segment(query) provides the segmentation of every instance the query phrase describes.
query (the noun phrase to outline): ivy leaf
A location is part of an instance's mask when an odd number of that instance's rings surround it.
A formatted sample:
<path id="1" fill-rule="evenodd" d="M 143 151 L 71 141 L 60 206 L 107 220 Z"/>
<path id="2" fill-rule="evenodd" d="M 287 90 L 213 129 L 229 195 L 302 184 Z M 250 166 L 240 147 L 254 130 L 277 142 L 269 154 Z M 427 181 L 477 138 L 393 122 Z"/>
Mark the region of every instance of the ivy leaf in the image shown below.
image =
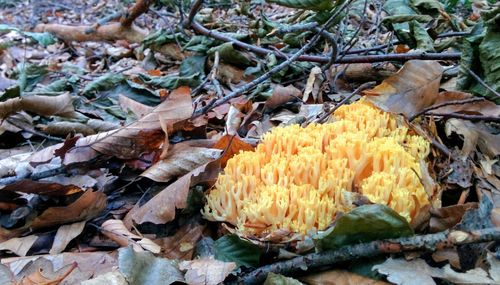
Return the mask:
<path id="1" fill-rule="evenodd" d="M 335 249 L 350 244 L 367 242 L 377 240 L 392 238 L 396 238 L 413 235 L 413 231 L 407 221 L 392 209 L 384 205 L 378 204 L 359 206 L 337 220 L 336 224 L 332 231 L 326 234 L 323 238 L 319 239 L 316 246 L 318 250 L 322 251 L 331 249 Z"/>
<path id="2" fill-rule="evenodd" d="M 215 241 L 215 258 L 219 260 L 231 262 L 235 262 L 238 266 L 256 267 L 259 263 L 261 252 L 259 247 L 241 239 L 235 235 L 227 235 L 222 237 Z"/>

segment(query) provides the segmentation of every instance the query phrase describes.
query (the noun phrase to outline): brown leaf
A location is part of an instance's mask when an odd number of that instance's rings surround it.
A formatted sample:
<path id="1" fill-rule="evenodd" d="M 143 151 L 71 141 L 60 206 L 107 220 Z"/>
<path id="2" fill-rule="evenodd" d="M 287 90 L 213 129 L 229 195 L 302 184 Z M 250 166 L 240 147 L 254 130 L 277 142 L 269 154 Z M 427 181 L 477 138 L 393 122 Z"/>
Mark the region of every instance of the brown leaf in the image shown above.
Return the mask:
<path id="1" fill-rule="evenodd" d="M 369 285 L 386 285 L 391 284 L 383 281 L 375 280 L 344 270 L 329 270 L 324 272 L 308 275 L 300 278 L 300 280 L 305 282 L 311 285 L 356 285 L 360 284 Z"/>
<path id="2" fill-rule="evenodd" d="M 73 224 L 65 225 L 59 227 L 55 236 L 54 241 L 51 248 L 49 252 L 51 254 L 57 254 L 61 253 L 72 240 L 76 237 L 81 234 L 85 226 L 86 221 L 81 221 Z"/>
<path id="3" fill-rule="evenodd" d="M 42 258 L 35 261 L 26 265 L 18 275 L 18 279 L 21 276 L 19 284 L 22 285 L 55 285 L 59 284 L 64 279 L 77 267 L 76 261 L 61 268 L 57 271 L 54 271 L 53 266 L 51 262 L 47 260 Z"/>
<path id="4" fill-rule="evenodd" d="M 438 232 L 446 230 L 451 228 L 460 222 L 464 213 L 469 209 L 473 208 L 477 208 L 477 203 L 465 203 L 467 204 L 456 205 L 440 208 L 435 209 L 431 209 L 430 230 L 432 232 Z"/>
<path id="5" fill-rule="evenodd" d="M 370 90 L 363 91 L 363 94 L 369 96 L 368 99 L 383 110 L 394 113 L 402 114 L 407 117 L 411 117 L 423 109 L 433 104 L 437 97 L 442 71 L 441 65 L 435 61 L 430 61 L 412 60 L 405 63 L 403 67 L 394 75 L 384 80 L 381 84 Z"/>
<path id="6" fill-rule="evenodd" d="M 199 183 L 214 183 L 218 175 L 220 167 L 219 161 L 213 161 L 197 168 L 178 179 L 160 192 L 150 200 L 141 206 L 137 203 L 132 210 L 130 210 L 124 219 L 125 224 L 130 228 L 135 224 L 141 224 L 146 222 L 150 222 L 156 224 L 164 224 L 171 221 L 175 218 L 176 209 L 182 209 L 186 207 L 190 187 Z"/>
<path id="7" fill-rule="evenodd" d="M 39 237 L 34 235 L 30 235 L 25 237 L 19 238 L 13 238 L 8 240 L 1 243 L 0 244 L 0 250 L 8 250 L 14 253 L 19 256 L 26 256 L 26 255 L 31 248 L 32 246 L 38 238 Z"/>
<path id="8" fill-rule="evenodd" d="M 55 136 L 61 136 L 65 137 L 69 134 L 80 134 L 84 136 L 94 135 L 95 133 L 94 129 L 85 124 L 77 122 L 61 121 L 63 122 L 52 122 L 45 126 L 41 128 L 44 132 L 50 135 Z"/>
<path id="9" fill-rule="evenodd" d="M 15 183 L 6 186 L 1 190 L 4 191 L 20 192 L 24 193 L 35 194 L 49 196 L 65 196 L 77 193 L 82 192 L 82 189 L 76 186 L 72 185 L 62 185 L 58 183 L 43 182 L 39 182 L 30 180 L 22 180 Z"/>
<path id="10" fill-rule="evenodd" d="M 56 225 L 87 220 L 91 219 L 97 216 L 100 212 L 106 208 L 107 201 L 105 193 L 99 192 L 94 192 L 90 190 L 87 190 L 75 201 L 69 205 L 64 207 L 53 207 L 49 208 L 36 218 L 31 225 L 31 228 L 36 229 L 43 228 Z"/>
<path id="11" fill-rule="evenodd" d="M 500 106 L 495 104 L 496 103 L 486 100 L 476 102 L 454 105 L 450 105 L 441 107 L 433 110 L 429 113 L 439 113 L 443 114 L 456 113 L 462 113 L 473 114 L 496 117 L 500 116 Z M 474 97 L 472 94 L 458 91 L 443 91 L 445 92 L 440 92 L 433 104 L 436 105 L 452 101 L 457 101 L 469 99 Z"/>
<path id="12" fill-rule="evenodd" d="M 158 182 L 167 182 L 176 177 L 183 175 L 196 168 L 218 158 L 221 152 L 217 149 L 198 147 L 191 147 L 188 142 L 179 143 L 172 146 L 168 151 L 167 157 L 159 161 L 140 175 Z"/>
<path id="13" fill-rule="evenodd" d="M 40 96 L 38 95 L 25 97 L 13 98 L 0 103 L 0 119 L 3 119 L 16 112 L 23 111 L 23 110 L 45 116 L 49 116 L 56 115 L 64 117 L 71 117 L 75 116 L 75 112 L 73 104 L 73 99 L 69 93 L 66 93 L 58 96 Z"/>
<path id="14" fill-rule="evenodd" d="M 222 156 L 220 158 L 221 167 L 224 168 L 228 160 L 232 157 L 237 154 L 241 151 L 251 151 L 255 148 L 253 146 L 241 140 L 238 136 L 225 135 L 219 139 L 212 148 L 220 149 L 224 151 Z"/>
<path id="15" fill-rule="evenodd" d="M 222 283 L 229 274 L 237 267 L 235 262 L 225 262 L 217 260 L 210 258 L 203 258 L 190 261 L 184 261 L 179 264 L 179 269 L 186 270 L 185 277 L 186 283 L 192 285 L 216 285 Z"/>
<path id="16" fill-rule="evenodd" d="M 119 95 L 119 100 L 120 106 L 124 112 L 132 112 L 137 118 L 141 118 L 150 113 L 154 110 L 154 107 L 151 107 L 138 102 L 127 97 L 123 95 Z"/>
<path id="17" fill-rule="evenodd" d="M 128 231 L 123 222 L 120 220 L 111 219 L 104 222 L 101 227 L 103 234 L 123 247 L 131 245 L 136 252 L 141 252 L 145 250 L 149 251 L 153 253 L 160 253 L 161 247 L 151 240 L 132 233 Z"/>
<path id="18" fill-rule="evenodd" d="M 271 111 L 291 101 L 302 98 L 302 94 L 301 90 L 297 89 L 293 85 L 289 85 L 285 87 L 281 85 L 275 85 L 274 89 L 271 97 L 266 100 L 265 104 L 265 108 L 267 111 Z"/>
<path id="19" fill-rule="evenodd" d="M 162 249 L 162 256 L 169 259 L 187 260 L 191 260 L 197 242 L 201 239 L 203 230 L 204 230 L 205 226 L 197 223 L 188 223 L 177 230 L 175 234 L 172 236 L 154 240 L 157 243 L 161 245 Z"/>
<path id="20" fill-rule="evenodd" d="M 454 119 L 450 119 L 446 121 L 445 129 L 446 135 L 449 136 L 453 133 L 463 136 L 464 143 L 462 149 L 463 156 L 467 156 L 478 147 L 482 153 L 492 158 L 500 154 L 500 135 L 496 135 L 489 132 L 486 128 L 479 124 L 475 124 L 469 121 Z"/>
<path id="21" fill-rule="evenodd" d="M 324 80 L 322 74 L 321 68 L 320 68 L 316 66 L 312 68 L 307 81 L 303 96 L 303 102 L 308 102 L 309 100 L 309 96 L 311 95 L 313 104 L 314 103 L 322 103 L 322 98 L 319 93 L 320 93 L 320 88 L 323 81 Z"/>

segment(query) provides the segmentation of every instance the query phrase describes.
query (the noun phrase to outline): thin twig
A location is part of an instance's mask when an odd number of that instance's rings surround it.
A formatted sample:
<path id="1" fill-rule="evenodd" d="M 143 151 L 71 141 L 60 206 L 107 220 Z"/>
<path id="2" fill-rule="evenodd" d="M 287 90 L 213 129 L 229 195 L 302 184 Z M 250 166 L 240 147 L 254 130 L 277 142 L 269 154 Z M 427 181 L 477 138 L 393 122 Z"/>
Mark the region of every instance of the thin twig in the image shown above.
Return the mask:
<path id="1" fill-rule="evenodd" d="M 480 121 L 480 120 L 492 122 L 500 122 L 500 117 L 496 116 L 473 115 L 457 113 L 437 113 L 429 112 L 431 113 L 426 113 L 426 115 L 439 116 L 446 118 L 457 118 L 465 120 L 476 121 Z"/>
<path id="2" fill-rule="evenodd" d="M 487 89 L 496 96 L 498 97 L 496 98 L 500 98 L 500 93 L 497 92 L 497 91 L 487 84 L 476 74 L 470 69 L 464 65 L 460 66 L 462 67 L 479 83 L 484 87 Z"/>
<path id="3" fill-rule="evenodd" d="M 183 26 L 188 29 L 191 25 L 197 13 L 200 9 L 203 3 L 203 0 L 195 0 L 191 7 L 188 17 L 184 23 L 183 22 Z"/>
<path id="4" fill-rule="evenodd" d="M 407 119 L 411 122 L 416 118 L 422 115 L 431 111 L 445 106 L 454 105 L 459 105 L 476 102 L 483 101 L 486 99 L 482 98 L 474 97 L 476 98 L 470 98 L 461 100 L 457 100 L 445 102 L 439 104 L 433 105 L 423 109 L 417 113 Z"/>
<path id="5" fill-rule="evenodd" d="M 366 89 L 371 88 L 377 84 L 374 82 L 368 82 L 361 85 L 357 88 L 350 94 L 347 96 L 326 113 L 316 121 L 319 123 L 322 123 L 332 114 L 341 106 L 348 102 L 350 99 L 360 92 Z"/>
<path id="6" fill-rule="evenodd" d="M 195 118 L 218 106 L 219 106 L 240 95 L 252 89 L 261 83 L 269 79 L 275 74 L 279 72 L 284 68 L 288 66 L 299 57 L 308 50 L 314 46 L 319 39 L 322 33 L 316 33 L 311 40 L 298 51 L 287 59 L 264 74 L 256 79 L 252 81 L 233 91 L 225 97 L 211 103 L 202 108 L 195 111 L 192 117 Z M 337 10 L 328 20 L 323 26 L 321 30 L 325 30 L 334 20 L 337 15 L 344 10 L 347 6 L 351 4 L 354 0 L 349 0 L 340 7 Z"/>
<path id="7" fill-rule="evenodd" d="M 267 276 L 271 272 L 284 275 L 293 275 L 306 272 L 311 272 L 326 266 L 330 266 L 344 262 L 357 259 L 377 256 L 385 254 L 418 251 L 434 251 L 437 249 L 448 248 L 460 245 L 467 244 L 480 243 L 500 240 L 500 228 L 489 228 L 470 232 L 460 231 L 446 231 L 434 234 L 420 235 L 396 239 L 374 241 L 360 244 L 345 246 L 335 250 L 331 250 L 318 253 L 313 253 L 264 266 L 240 277 L 235 283 L 248 285 L 253 284 L 262 284 Z"/>

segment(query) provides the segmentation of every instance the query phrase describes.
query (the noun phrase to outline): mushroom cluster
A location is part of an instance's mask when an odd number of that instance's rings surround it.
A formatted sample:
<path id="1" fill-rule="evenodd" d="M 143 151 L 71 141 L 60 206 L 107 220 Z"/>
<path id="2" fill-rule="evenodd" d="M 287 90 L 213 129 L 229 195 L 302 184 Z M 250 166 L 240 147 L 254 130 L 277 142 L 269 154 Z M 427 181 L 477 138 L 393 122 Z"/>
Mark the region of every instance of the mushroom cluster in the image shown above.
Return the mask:
<path id="1" fill-rule="evenodd" d="M 202 214 L 209 220 L 230 223 L 243 233 L 251 235 L 260 235 L 280 229 L 305 234 L 311 230 L 323 230 L 331 224 L 338 213 L 350 211 L 353 207 L 353 193 L 359 193 L 374 203 L 385 204 L 410 221 L 418 214 L 420 209 L 429 203 L 428 196 L 420 180 L 421 172 L 425 166 L 425 159 L 429 152 L 429 143 L 423 138 L 412 133 L 409 129 L 398 122 L 396 117 L 377 108 L 366 101 L 361 101 L 340 107 L 334 114 L 330 122 L 323 124 L 311 124 L 304 128 L 297 125 L 276 128 L 264 135 L 262 141 L 254 151 L 241 152 L 230 159 L 213 188 L 207 196 L 207 203 Z"/>

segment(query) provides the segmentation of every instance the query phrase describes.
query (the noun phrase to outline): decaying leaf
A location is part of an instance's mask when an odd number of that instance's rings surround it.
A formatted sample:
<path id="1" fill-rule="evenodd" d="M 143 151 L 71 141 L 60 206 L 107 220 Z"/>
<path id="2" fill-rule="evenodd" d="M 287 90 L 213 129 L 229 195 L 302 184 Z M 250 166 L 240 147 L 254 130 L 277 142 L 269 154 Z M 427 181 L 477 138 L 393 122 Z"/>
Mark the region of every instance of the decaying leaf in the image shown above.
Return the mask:
<path id="1" fill-rule="evenodd" d="M 254 147 L 240 139 L 237 135 L 233 136 L 229 135 L 224 135 L 214 144 L 213 148 L 219 149 L 223 150 L 223 154 L 220 158 L 221 167 L 225 167 L 226 164 L 229 159 L 241 151 L 253 151 Z"/>
<path id="2" fill-rule="evenodd" d="M 467 204 L 455 205 L 449 206 L 436 209 L 431 209 L 430 228 L 431 232 L 439 232 L 451 228 L 460 222 L 465 212 L 469 209 L 473 208 L 477 208 L 477 203 L 465 203 Z"/>
<path id="3" fill-rule="evenodd" d="M 129 247 L 119 249 L 119 255 L 118 259 L 119 263 L 119 269 L 128 282 L 133 285 L 137 284 L 166 285 L 176 282 L 183 282 L 184 278 L 175 261 L 156 257 L 151 252 L 136 252 Z"/>
<path id="4" fill-rule="evenodd" d="M 31 248 L 32 246 L 38 238 L 38 236 L 34 235 L 29 235 L 29 236 L 18 238 L 13 238 L 8 240 L 1 243 L 0 244 L 0 250 L 8 250 L 16 254 L 21 257 L 26 255 Z"/>
<path id="5" fill-rule="evenodd" d="M 213 259 L 214 258 L 203 258 L 189 261 L 184 261 L 179 264 L 180 270 L 186 271 L 185 275 L 185 279 L 188 284 L 197 285 L 215 285 L 219 284 L 224 281 L 227 276 L 236 268 L 236 264 L 233 262 L 225 262 Z"/>
<path id="6" fill-rule="evenodd" d="M 302 92 L 298 89 L 292 85 L 284 86 L 280 85 L 276 85 L 273 90 L 271 97 L 267 99 L 264 106 L 266 111 L 271 111 L 279 107 L 284 105 L 290 101 L 299 100 L 302 98 Z"/>
<path id="7" fill-rule="evenodd" d="M 220 156 L 221 151 L 217 149 L 190 146 L 189 142 L 181 143 L 171 146 L 166 157 L 153 165 L 140 175 L 158 182 L 167 182 L 175 177 L 183 175 L 193 170 L 198 167 L 216 159 Z"/>
<path id="8" fill-rule="evenodd" d="M 146 222 L 150 222 L 156 224 L 164 224 L 174 219 L 176 209 L 182 209 L 186 207 L 188 194 L 191 186 L 199 183 L 212 182 L 216 179 L 220 166 L 219 161 L 214 161 L 199 167 L 179 178 L 163 190 L 150 200 L 141 206 L 137 204 L 129 212 L 124 219 L 125 224 L 129 227 L 135 224 L 141 224 Z"/>
<path id="9" fill-rule="evenodd" d="M 462 153 L 467 156 L 478 147 L 482 152 L 492 158 L 500 154 L 500 135 L 496 135 L 489 132 L 487 130 L 485 127 L 479 124 L 475 124 L 471 122 L 458 119 L 450 119 L 446 122 L 445 129 L 446 135 L 449 136 L 453 133 L 457 133 L 463 137 L 464 143 L 462 149 Z"/>
<path id="10" fill-rule="evenodd" d="M 0 119 L 3 119 L 16 112 L 22 111 L 22 110 L 45 116 L 49 116 L 56 115 L 64 117 L 71 117 L 75 116 L 75 111 L 73 105 L 73 99 L 69 93 L 67 93 L 57 96 L 41 96 L 39 95 L 24 97 L 9 99 L 3 102 L 0 102 Z"/>
<path id="11" fill-rule="evenodd" d="M 49 252 L 51 254 L 56 254 L 61 253 L 72 240 L 79 235 L 80 235 L 84 228 L 86 223 L 86 221 L 79 222 L 67 225 L 64 225 L 58 228 L 52 247 Z"/>
<path id="12" fill-rule="evenodd" d="M 161 247 L 151 240 L 132 233 L 127 229 L 121 220 L 110 219 L 106 221 L 102 224 L 102 233 L 123 247 L 132 246 L 135 251 L 140 252 L 146 250 L 155 253 L 160 253 Z"/>
<path id="13" fill-rule="evenodd" d="M 154 240 L 157 244 L 161 245 L 162 251 L 162 256 L 170 259 L 183 260 L 191 260 L 196 244 L 202 237 L 202 232 L 204 229 L 206 227 L 197 223 L 189 223 L 178 229 L 174 235 L 172 236 Z"/>
<path id="14" fill-rule="evenodd" d="M 119 102 L 122 109 L 126 112 L 132 112 L 137 118 L 141 118 L 150 113 L 154 110 L 154 108 L 143 104 L 129 98 L 123 95 L 119 95 Z"/>
<path id="15" fill-rule="evenodd" d="M 81 285 L 100 285 L 104 284 L 119 285 L 129 285 L 125 278 L 119 271 L 115 270 L 114 270 L 98 276 L 94 278 L 81 282 Z"/>

